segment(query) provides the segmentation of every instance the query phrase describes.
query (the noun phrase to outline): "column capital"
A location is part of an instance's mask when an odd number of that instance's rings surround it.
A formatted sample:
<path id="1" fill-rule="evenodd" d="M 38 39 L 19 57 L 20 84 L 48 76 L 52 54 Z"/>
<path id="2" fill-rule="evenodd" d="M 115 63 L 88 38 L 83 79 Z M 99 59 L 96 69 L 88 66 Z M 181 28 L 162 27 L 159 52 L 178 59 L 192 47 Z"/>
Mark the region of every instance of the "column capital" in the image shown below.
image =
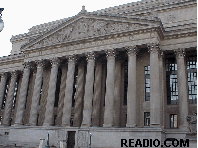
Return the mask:
<path id="1" fill-rule="evenodd" d="M 50 59 L 50 62 L 52 66 L 55 65 L 59 65 L 60 61 L 61 60 L 56 57 L 54 57 Z"/>
<path id="2" fill-rule="evenodd" d="M 17 78 L 18 72 L 16 71 L 12 71 L 11 74 L 12 79 L 13 78 Z"/>
<path id="3" fill-rule="evenodd" d="M 36 60 L 35 62 L 37 66 L 37 68 L 41 68 L 44 67 L 45 64 L 43 59 L 39 60 Z"/>
<path id="4" fill-rule="evenodd" d="M 164 51 L 160 50 L 159 56 L 159 60 L 162 61 L 164 57 Z"/>
<path id="5" fill-rule="evenodd" d="M 23 63 L 24 69 L 30 69 L 31 65 L 31 63 L 29 62 L 25 62 Z"/>
<path id="6" fill-rule="evenodd" d="M 8 74 L 9 73 L 3 72 L 1 73 L 0 74 L 1 78 L 6 78 Z"/>
<path id="7" fill-rule="evenodd" d="M 86 55 L 86 59 L 87 61 L 90 60 L 95 60 L 95 55 L 97 55 L 93 52 L 89 52 L 84 55 Z"/>
<path id="8" fill-rule="evenodd" d="M 115 58 L 116 54 L 116 50 L 114 49 L 107 49 L 109 50 L 105 50 L 106 56 L 108 58 Z"/>
<path id="9" fill-rule="evenodd" d="M 71 62 L 76 63 L 77 59 L 76 55 L 75 54 L 73 55 L 69 55 L 65 57 L 68 59 L 68 63 L 71 63 L 69 62 L 73 63 Z"/>
<path id="10" fill-rule="evenodd" d="M 128 56 L 136 56 L 138 54 L 139 50 L 136 45 L 132 46 L 128 46 L 124 48 L 128 51 L 127 52 Z"/>
<path id="11" fill-rule="evenodd" d="M 179 48 L 175 50 L 174 51 L 176 55 L 177 60 L 179 58 L 184 58 L 186 54 L 185 49 L 186 48 Z"/>
<path id="12" fill-rule="evenodd" d="M 160 51 L 160 44 L 158 43 L 147 43 L 148 51 L 148 52 L 153 53 L 158 53 L 159 55 Z"/>

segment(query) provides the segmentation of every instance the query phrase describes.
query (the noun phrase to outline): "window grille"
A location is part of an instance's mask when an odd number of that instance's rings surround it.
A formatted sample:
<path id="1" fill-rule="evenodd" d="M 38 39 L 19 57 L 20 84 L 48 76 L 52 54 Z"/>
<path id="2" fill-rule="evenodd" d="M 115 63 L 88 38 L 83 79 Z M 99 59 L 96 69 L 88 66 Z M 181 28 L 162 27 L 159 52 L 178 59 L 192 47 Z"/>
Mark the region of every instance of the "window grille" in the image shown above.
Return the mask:
<path id="1" fill-rule="evenodd" d="M 187 57 L 187 73 L 188 85 L 189 101 L 190 104 L 196 104 L 197 102 L 197 57 L 195 56 L 189 56 L 191 57 Z"/>
<path id="2" fill-rule="evenodd" d="M 150 126 L 150 112 L 144 112 L 144 126 Z"/>
<path id="3" fill-rule="evenodd" d="M 169 58 L 171 59 L 166 59 L 166 71 L 167 87 L 167 103 L 170 104 L 178 104 L 178 93 L 177 78 L 177 64 L 175 58 Z"/>
<path id="4" fill-rule="evenodd" d="M 171 114 L 170 117 L 170 128 L 177 128 L 177 114 Z"/>
<path id="5" fill-rule="evenodd" d="M 145 101 L 150 101 L 150 66 L 145 66 Z"/>

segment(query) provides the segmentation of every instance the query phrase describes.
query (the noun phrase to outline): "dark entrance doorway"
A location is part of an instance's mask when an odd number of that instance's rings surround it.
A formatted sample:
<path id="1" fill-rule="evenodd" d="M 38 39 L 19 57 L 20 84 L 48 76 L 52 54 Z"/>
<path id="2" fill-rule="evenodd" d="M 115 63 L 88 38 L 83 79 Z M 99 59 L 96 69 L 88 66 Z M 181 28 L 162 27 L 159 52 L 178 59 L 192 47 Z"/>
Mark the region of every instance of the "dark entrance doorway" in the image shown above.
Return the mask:
<path id="1" fill-rule="evenodd" d="M 75 131 L 68 131 L 67 135 L 68 134 L 67 144 L 67 148 L 74 148 L 75 144 Z"/>

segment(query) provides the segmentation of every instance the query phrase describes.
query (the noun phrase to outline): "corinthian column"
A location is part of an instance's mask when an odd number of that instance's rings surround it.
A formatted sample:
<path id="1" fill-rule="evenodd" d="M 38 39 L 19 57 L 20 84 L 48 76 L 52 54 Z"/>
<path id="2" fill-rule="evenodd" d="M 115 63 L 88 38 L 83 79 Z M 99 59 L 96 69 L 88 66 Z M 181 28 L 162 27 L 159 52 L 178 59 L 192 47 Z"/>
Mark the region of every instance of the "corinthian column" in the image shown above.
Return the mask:
<path id="1" fill-rule="evenodd" d="M 0 88 L 0 108 L 1 110 L 3 100 L 4 94 L 6 83 L 7 77 L 7 73 L 1 73 L 1 77 Z"/>
<path id="2" fill-rule="evenodd" d="M 187 84 L 186 67 L 184 58 L 185 54 L 185 49 L 178 49 L 176 50 L 175 50 L 177 62 L 177 68 L 178 86 L 178 94 L 179 112 L 179 128 L 183 130 L 187 130 L 188 124 L 186 118 L 188 115 L 188 91 Z"/>
<path id="3" fill-rule="evenodd" d="M 70 126 L 70 120 L 71 114 L 72 102 L 73 86 L 74 80 L 75 64 L 76 59 L 75 56 L 69 56 L 68 59 L 68 68 L 67 75 L 66 86 L 65 93 L 64 104 L 63 111 L 62 122 L 62 126 Z"/>
<path id="4" fill-rule="evenodd" d="M 91 120 L 92 106 L 93 92 L 94 76 L 95 57 L 95 54 L 93 52 L 86 54 L 87 58 L 87 69 L 86 80 L 85 89 L 84 102 L 83 117 L 82 126 L 89 126 L 87 127 L 91 126 Z"/>
<path id="5" fill-rule="evenodd" d="M 133 47 L 127 47 L 128 59 L 128 83 L 127 100 L 127 122 L 126 127 L 136 127 L 137 122 L 136 119 L 136 55 L 138 51 L 137 47 L 135 46 L 131 46 Z"/>
<path id="6" fill-rule="evenodd" d="M 23 124 L 22 121 L 24 113 L 24 111 L 26 100 L 28 86 L 30 74 L 30 64 L 28 63 L 24 63 L 24 68 L 22 81 L 20 91 L 19 99 L 17 109 L 15 121 L 15 125 L 21 125 Z"/>
<path id="7" fill-rule="evenodd" d="M 113 125 L 114 108 L 114 84 L 115 68 L 115 51 L 113 50 L 108 50 L 106 51 L 107 59 L 107 71 L 106 86 L 105 103 L 105 109 L 104 118 L 104 122 L 103 127 L 112 127 Z"/>
<path id="8" fill-rule="evenodd" d="M 8 125 L 6 126 L 10 125 L 10 120 L 12 108 L 14 95 L 16 83 L 17 78 L 17 74 L 15 71 L 11 73 L 11 80 L 9 89 L 8 96 L 6 100 L 6 101 L 3 117 L 3 125 Z"/>
<path id="9" fill-rule="evenodd" d="M 34 87 L 33 95 L 32 99 L 32 103 L 30 112 L 30 116 L 29 123 L 30 125 L 34 125 L 35 127 L 37 120 L 37 112 L 38 106 L 40 95 L 41 86 L 42 82 L 43 68 L 43 61 L 36 61 L 37 65 L 37 70 L 35 82 Z"/>
<path id="10" fill-rule="evenodd" d="M 160 125 L 160 91 L 159 67 L 159 48 L 158 44 L 152 43 L 153 44 L 149 44 L 148 47 L 150 54 L 150 79 L 151 83 L 150 92 L 150 126 L 155 127 L 159 127 Z"/>
<path id="11" fill-rule="evenodd" d="M 60 91 L 59 96 L 58 107 L 58 111 L 56 120 L 56 124 L 57 126 L 61 126 L 62 122 L 63 108 L 64 104 L 65 90 L 66 86 L 67 70 L 67 66 L 64 65 L 66 64 L 62 65 L 62 73 L 61 78 Z"/>
<path id="12" fill-rule="evenodd" d="M 101 100 L 102 94 L 101 96 L 102 86 L 102 64 L 101 62 L 97 62 L 96 65 L 95 77 L 94 88 L 93 104 L 92 117 L 92 126 L 99 127 L 100 121 L 101 105 Z"/>
<path id="13" fill-rule="evenodd" d="M 82 119 L 83 103 L 84 87 L 84 83 L 85 79 L 84 81 L 85 76 L 84 65 L 84 61 L 80 61 L 78 67 L 78 74 L 77 83 L 76 96 L 75 98 L 74 113 L 73 126 L 78 127 L 80 127 Z"/>
<path id="14" fill-rule="evenodd" d="M 120 62 L 121 56 L 119 60 L 118 57 L 115 62 L 115 79 L 114 86 L 115 84 L 114 91 L 114 127 L 120 127 L 120 116 L 121 112 L 120 114 L 121 105 L 120 101 L 122 100 L 120 100 L 121 96 L 121 60 Z"/>
<path id="15" fill-rule="evenodd" d="M 59 62 L 58 58 L 54 58 L 50 61 L 52 65 L 50 78 L 49 83 L 48 94 L 46 108 L 45 114 L 45 118 L 43 126 L 48 126 L 52 125 L 53 116 L 54 106 L 55 97 L 56 85 L 57 80 L 58 68 Z"/>

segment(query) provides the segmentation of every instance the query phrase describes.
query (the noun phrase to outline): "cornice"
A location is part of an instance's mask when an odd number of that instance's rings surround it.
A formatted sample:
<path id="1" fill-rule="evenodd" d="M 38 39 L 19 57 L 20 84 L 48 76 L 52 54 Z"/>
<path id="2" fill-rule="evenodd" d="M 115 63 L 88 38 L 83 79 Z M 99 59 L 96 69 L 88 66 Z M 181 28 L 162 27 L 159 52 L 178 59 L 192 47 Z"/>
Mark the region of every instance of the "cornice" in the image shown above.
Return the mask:
<path id="1" fill-rule="evenodd" d="M 19 54 L 10 55 L 2 57 L 0 57 L 0 64 L 8 62 L 14 62 L 23 60 L 25 56 L 23 53 L 19 53 Z"/>
<path id="2" fill-rule="evenodd" d="M 123 13 L 127 14 L 128 13 L 141 11 L 150 9 L 154 9 L 156 10 L 157 8 L 170 9 L 172 7 L 179 7 L 181 5 L 187 4 L 195 2 L 196 4 L 196 0 L 182 0 L 174 2 L 175 1 L 167 0 L 144 0 L 142 1 L 134 2 L 118 6 L 116 6 L 99 10 L 92 12 L 95 13 Z"/>

